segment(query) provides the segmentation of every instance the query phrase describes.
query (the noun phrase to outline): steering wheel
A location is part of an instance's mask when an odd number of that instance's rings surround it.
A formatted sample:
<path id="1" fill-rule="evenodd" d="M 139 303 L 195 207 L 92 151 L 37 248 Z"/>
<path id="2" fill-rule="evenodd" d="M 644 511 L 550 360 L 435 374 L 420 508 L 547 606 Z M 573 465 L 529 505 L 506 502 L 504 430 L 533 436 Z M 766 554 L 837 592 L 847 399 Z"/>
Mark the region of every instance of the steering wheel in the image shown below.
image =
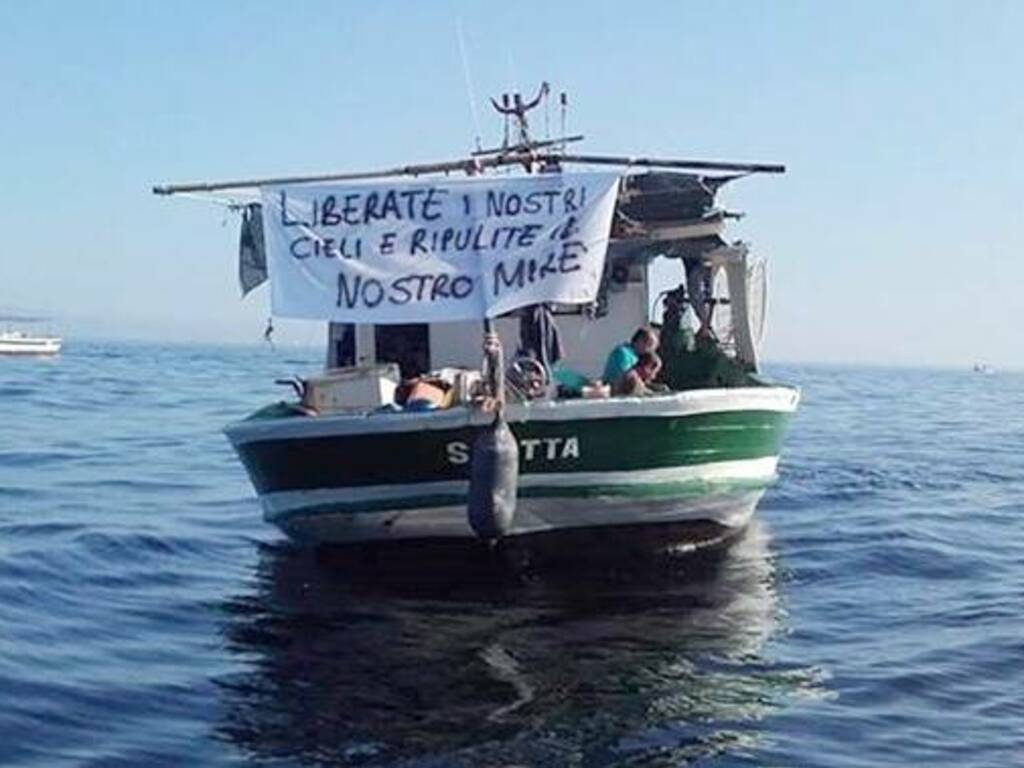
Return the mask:
<path id="1" fill-rule="evenodd" d="M 539 361 L 529 356 L 520 356 L 513 360 L 506 370 L 506 383 L 515 393 L 524 399 L 537 399 L 547 396 L 550 385 L 550 375 L 548 369 Z"/>

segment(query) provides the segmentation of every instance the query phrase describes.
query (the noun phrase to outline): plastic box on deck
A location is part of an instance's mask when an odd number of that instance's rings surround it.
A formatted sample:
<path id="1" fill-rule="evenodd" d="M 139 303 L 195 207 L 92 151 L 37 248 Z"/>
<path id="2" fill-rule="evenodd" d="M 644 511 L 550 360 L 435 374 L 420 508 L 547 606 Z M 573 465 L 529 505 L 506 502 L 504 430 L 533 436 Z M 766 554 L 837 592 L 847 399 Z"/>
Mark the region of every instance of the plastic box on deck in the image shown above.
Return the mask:
<path id="1" fill-rule="evenodd" d="M 395 364 L 380 364 L 334 369 L 329 369 L 322 374 L 306 379 L 304 394 L 302 399 L 303 405 L 320 413 L 372 410 L 393 402 L 396 388 L 400 380 L 399 367 Z"/>

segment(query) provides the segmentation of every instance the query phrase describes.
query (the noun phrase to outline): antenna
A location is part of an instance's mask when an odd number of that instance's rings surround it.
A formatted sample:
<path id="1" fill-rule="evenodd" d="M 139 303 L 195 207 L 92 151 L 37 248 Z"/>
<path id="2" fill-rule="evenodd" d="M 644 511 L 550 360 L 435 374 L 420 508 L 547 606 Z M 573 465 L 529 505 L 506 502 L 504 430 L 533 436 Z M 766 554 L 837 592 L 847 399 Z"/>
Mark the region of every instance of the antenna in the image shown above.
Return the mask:
<path id="1" fill-rule="evenodd" d="M 475 146 L 478 151 L 482 148 L 481 130 L 474 93 L 467 54 L 465 44 L 461 17 L 457 19 L 457 35 L 470 109 L 475 131 Z"/>
<path id="2" fill-rule="evenodd" d="M 502 108 L 498 110 L 503 116 L 504 120 L 503 149 L 507 149 L 509 146 L 510 135 L 509 130 L 509 116 L 511 109 L 509 105 L 509 96 L 507 92 L 502 95 Z M 496 104 L 494 108 L 498 109 Z M 494 103 L 493 98 L 491 103 Z"/>
<path id="3" fill-rule="evenodd" d="M 560 98 L 561 126 L 561 136 L 567 136 L 567 114 L 568 100 L 566 91 L 560 91 Z M 565 145 L 563 141 L 561 149 L 565 151 Z"/>
<path id="4" fill-rule="evenodd" d="M 544 93 L 543 99 L 544 109 L 545 136 L 545 140 L 550 140 L 551 136 L 550 129 L 550 114 L 549 105 L 550 101 L 549 97 L 550 89 Z"/>
<path id="5" fill-rule="evenodd" d="M 519 91 L 513 92 L 510 106 L 508 93 L 502 94 L 502 101 L 500 105 L 493 97 L 491 102 L 495 110 L 505 117 L 507 134 L 509 119 L 513 120 L 516 132 L 514 148 L 527 148 L 534 143 L 530 137 L 527 113 L 531 110 L 535 109 L 550 92 L 550 85 L 545 81 L 541 85 L 536 97 L 529 101 L 525 101 Z"/>

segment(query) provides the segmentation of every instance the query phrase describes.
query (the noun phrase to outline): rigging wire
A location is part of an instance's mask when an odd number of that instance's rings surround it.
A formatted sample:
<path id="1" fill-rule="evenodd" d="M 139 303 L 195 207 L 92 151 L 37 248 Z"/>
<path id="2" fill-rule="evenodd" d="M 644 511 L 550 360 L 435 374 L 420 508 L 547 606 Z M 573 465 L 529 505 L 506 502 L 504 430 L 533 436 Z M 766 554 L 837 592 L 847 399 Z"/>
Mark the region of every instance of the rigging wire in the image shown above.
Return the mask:
<path id="1" fill-rule="evenodd" d="M 274 329 L 272 316 L 268 316 L 266 328 L 263 333 L 263 340 L 268 343 L 272 351 L 276 349 L 273 340 Z"/>
<path id="2" fill-rule="evenodd" d="M 476 150 L 479 151 L 482 149 L 482 134 L 474 92 L 468 58 L 465 43 L 462 21 L 459 17 L 456 24 L 457 28 L 457 36 L 471 114 L 475 132 L 474 138 Z"/>
<path id="3" fill-rule="evenodd" d="M 255 192 L 227 195 L 223 195 L 216 192 L 189 192 L 176 192 L 177 196 L 188 198 L 207 203 L 212 203 L 233 211 L 238 211 L 250 204 L 260 202 L 259 193 Z"/>

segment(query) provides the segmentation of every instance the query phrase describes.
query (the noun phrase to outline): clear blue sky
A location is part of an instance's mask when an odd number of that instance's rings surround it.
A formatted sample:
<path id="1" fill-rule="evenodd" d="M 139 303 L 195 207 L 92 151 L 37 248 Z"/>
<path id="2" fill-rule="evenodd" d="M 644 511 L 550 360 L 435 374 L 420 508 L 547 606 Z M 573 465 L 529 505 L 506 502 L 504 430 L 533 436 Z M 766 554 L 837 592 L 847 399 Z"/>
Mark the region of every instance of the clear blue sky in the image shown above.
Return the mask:
<path id="1" fill-rule="evenodd" d="M 1023 2 L 919 2 L 550 3 L 124 2 L 0 3 L 0 226 L 0 308 L 54 314 L 65 334 L 208 340 L 258 340 L 268 310 L 264 290 L 240 303 L 235 282 L 237 225 L 214 206 L 150 195 L 153 182 L 364 168 L 456 156 L 471 148 L 473 131 L 455 30 L 461 18 L 486 140 L 499 140 L 500 124 L 483 112 L 484 96 L 517 84 L 526 91 L 545 78 L 572 95 L 570 129 L 586 132 L 588 151 L 785 162 L 791 170 L 783 177 L 754 177 L 733 185 L 725 202 L 749 214 L 736 230 L 770 261 L 771 289 L 768 354 L 771 359 L 962 365 L 981 359 L 999 367 L 1024 367 L 1024 103 Z M 318 340 L 319 327 L 299 323 L 286 330 L 293 340 Z"/>

